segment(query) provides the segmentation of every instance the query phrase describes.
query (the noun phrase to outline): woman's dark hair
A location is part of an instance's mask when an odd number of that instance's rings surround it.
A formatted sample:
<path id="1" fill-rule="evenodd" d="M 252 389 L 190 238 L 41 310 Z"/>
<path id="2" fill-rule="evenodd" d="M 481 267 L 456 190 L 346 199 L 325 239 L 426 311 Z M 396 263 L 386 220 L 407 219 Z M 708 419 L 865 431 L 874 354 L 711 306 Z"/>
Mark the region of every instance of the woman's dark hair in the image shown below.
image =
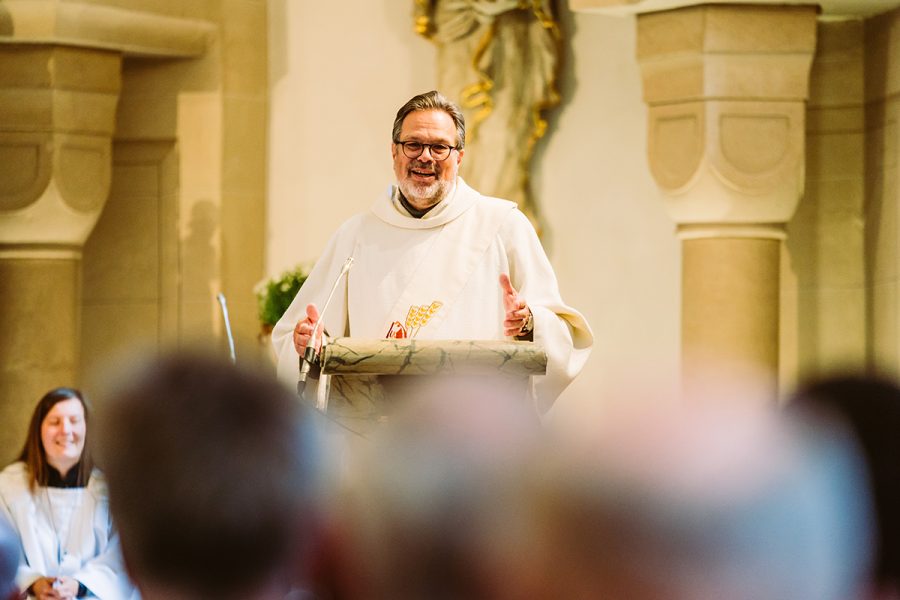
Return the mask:
<path id="1" fill-rule="evenodd" d="M 49 465 L 47 461 L 41 433 L 43 421 L 47 415 L 57 403 L 76 398 L 82 405 L 84 411 L 85 425 L 84 447 L 79 462 L 73 467 L 77 472 L 76 485 L 86 486 L 93 467 L 93 462 L 89 451 L 88 440 L 88 429 L 89 411 L 87 402 L 80 391 L 72 388 L 60 387 L 52 390 L 45 394 L 38 403 L 32 415 L 23 449 L 18 459 L 26 464 L 29 477 L 29 486 L 33 492 L 35 486 L 47 486 L 49 478 Z"/>

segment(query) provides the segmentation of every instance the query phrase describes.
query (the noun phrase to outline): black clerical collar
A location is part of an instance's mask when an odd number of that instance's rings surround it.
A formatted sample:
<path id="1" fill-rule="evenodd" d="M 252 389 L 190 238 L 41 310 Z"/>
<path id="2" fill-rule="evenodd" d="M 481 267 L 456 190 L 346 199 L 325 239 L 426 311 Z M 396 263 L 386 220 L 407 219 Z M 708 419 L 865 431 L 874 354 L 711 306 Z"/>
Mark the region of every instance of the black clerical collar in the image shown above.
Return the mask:
<path id="1" fill-rule="evenodd" d="M 437 204 L 424 209 L 418 209 L 411 205 L 406 198 L 403 193 L 398 190 L 398 194 L 399 198 L 401 204 L 408 213 L 413 217 L 419 219 L 429 212 L 435 206 L 437 206 Z"/>
<path id="2" fill-rule="evenodd" d="M 78 485 L 78 475 L 80 464 L 80 462 L 69 469 L 65 477 L 61 476 L 58 470 L 48 464 L 48 476 L 47 487 L 64 488 L 70 488 L 83 487 Z"/>

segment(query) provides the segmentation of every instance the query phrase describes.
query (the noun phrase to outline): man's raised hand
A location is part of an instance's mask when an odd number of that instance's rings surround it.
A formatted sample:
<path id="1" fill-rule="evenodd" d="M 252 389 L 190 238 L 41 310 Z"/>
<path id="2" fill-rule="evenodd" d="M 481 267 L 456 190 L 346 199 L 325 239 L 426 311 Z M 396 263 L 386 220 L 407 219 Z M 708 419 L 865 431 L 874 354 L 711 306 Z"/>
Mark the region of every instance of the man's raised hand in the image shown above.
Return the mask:
<path id="1" fill-rule="evenodd" d="M 520 336 L 529 333 L 522 330 L 531 316 L 531 311 L 524 299 L 520 297 L 518 293 L 512 285 L 508 274 L 502 273 L 499 278 L 499 282 L 503 292 L 503 299 L 505 311 L 505 316 L 503 324 L 505 336 L 510 337 Z"/>
<path id="2" fill-rule="evenodd" d="M 306 317 L 296 323 L 293 333 L 293 340 L 295 348 L 299 355 L 303 355 L 312 335 L 314 325 L 321 333 L 322 325 L 319 321 L 320 317 L 319 312 L 315 304 L 309 303 L 306 308 Z M 317 336 L 316 341 L 316 350 L 318 351 L 321 346 L 321 336 Z"/>

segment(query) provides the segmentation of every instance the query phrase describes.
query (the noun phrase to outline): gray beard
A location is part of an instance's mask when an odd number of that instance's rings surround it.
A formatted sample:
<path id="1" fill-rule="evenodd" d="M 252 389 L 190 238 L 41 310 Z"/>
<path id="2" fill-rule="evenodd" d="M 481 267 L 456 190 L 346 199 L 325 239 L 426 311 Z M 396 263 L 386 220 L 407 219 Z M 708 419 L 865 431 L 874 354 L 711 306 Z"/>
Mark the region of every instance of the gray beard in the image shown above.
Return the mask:
<path id="1" fill-rule="evenodd" d="M 402 181 L 397 184 L 406 199 L 414 206 L 419 207 L 430 207 L 434 206 L 443 200 L 451 189 L 451 181 L 437 180 L 428 185 L 417 185 L 406 181 Z"/>

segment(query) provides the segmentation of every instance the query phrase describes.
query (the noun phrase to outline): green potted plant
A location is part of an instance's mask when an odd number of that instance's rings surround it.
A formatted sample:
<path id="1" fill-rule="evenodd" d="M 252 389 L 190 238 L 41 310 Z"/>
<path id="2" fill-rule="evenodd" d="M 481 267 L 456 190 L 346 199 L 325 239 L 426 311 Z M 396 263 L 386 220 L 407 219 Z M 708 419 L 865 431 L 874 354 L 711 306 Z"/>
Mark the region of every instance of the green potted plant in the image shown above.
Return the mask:
<path id="1" fill-rule="evenodd" d="M 263 335 L 269 335 L 277 322 L 287 309 L 309 274 L 309 265 L 301 264 L 293 269 L 286 271 L 279 276 L 261 281 L 254 289 L 258 305 L 258 314 Z"/>

